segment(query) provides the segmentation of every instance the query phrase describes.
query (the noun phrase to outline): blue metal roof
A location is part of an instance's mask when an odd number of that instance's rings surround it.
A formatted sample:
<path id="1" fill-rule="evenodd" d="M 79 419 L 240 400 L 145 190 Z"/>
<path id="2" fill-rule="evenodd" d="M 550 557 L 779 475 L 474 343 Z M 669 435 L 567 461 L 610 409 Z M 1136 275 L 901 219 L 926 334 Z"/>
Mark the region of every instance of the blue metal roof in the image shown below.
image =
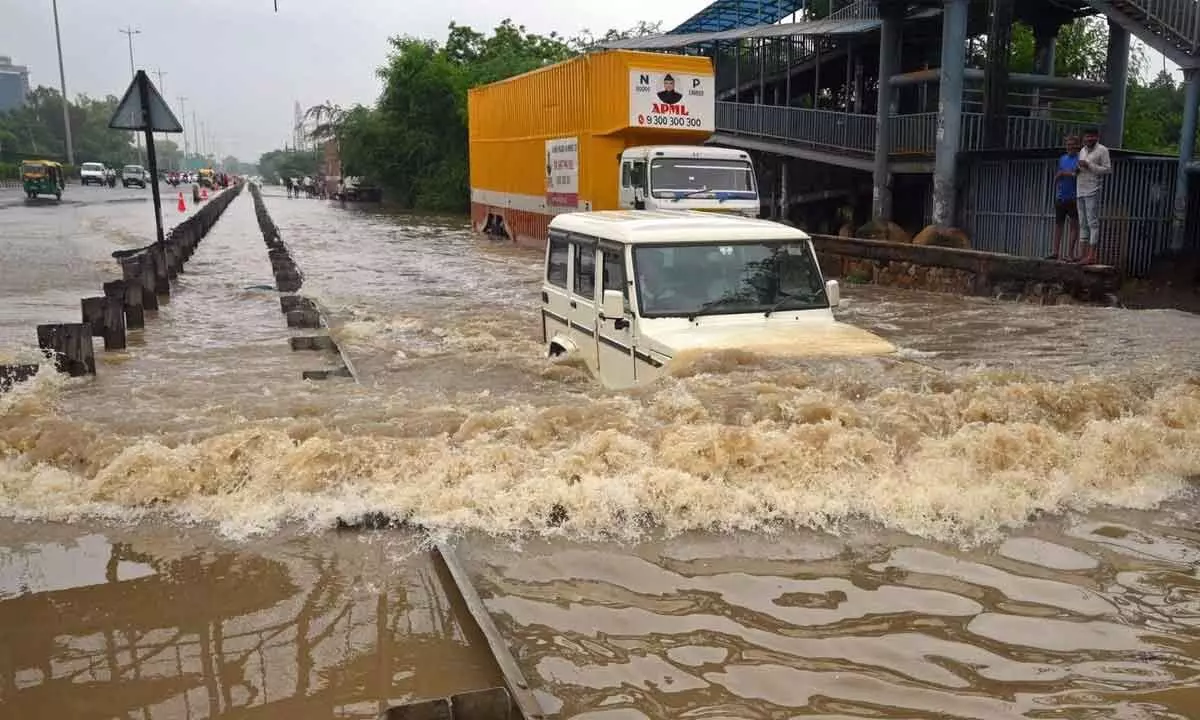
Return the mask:
<path id="1" fill-rule="evenodd" d="M 711 4 L 672 30 L 668 34 L 720 32 L 740 27 L 773 24 L 794 13 L 807 7 L 807 0 L 715 0 Z"/>

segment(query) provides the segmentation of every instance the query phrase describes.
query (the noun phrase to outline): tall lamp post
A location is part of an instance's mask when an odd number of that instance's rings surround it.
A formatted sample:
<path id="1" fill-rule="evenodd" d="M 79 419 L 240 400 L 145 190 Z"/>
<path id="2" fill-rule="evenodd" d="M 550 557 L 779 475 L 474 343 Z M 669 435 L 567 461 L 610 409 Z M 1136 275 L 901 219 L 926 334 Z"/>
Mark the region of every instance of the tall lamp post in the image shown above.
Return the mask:
<path id="1" fill-rule="evenodd" d="M 131 76 L 136 76 L 134 65 L 133 44 L 132 39 L 133 35 L 140 34 L 141 30 L 128 27 L 119 30 L 122 34 L 126 34 L 128 39 L 129 55 Z M 142 149 L 139 135 L 135 133 L 135 138 L 138 154 L 139 164 L 144 164 L 142 157 Z"/>
<path id="2" fill-rule="evenodd" d="M 159 83 L 157 88 L 159 92 L 164 98 L 165 102 L 165 83 L 163 79 L 167 72 L 162 71 L 159 67 L 154 72 L 158 79 Z M 164 132 L 163 137 L 164 143 L 167 139 L 167 136 Z"/>
<path id="3" fill-rule="evenodd" d="M 183 145 L 183 165 L 182 170 L 186 172 L 190 170 L 188 163 L 188 142 L 186 128 L 184 128 L 182 133 Z M 181 108 L 181 120 L 186 123 L 186 104 L 187 98 L 183 96 L 178 97 Z"/>
<path id="4" fill-rule="evenodd" d="M 69 104 L 65 81 L 65 74 L 57 8 L 57 0 L 52 1 L 60 76 L 60 86 L 62 97 L 62 101 L 66 148 L 67 160 L 67 165 L 74 165 L 74 159 L 73 144 L 69 111 Z"/>

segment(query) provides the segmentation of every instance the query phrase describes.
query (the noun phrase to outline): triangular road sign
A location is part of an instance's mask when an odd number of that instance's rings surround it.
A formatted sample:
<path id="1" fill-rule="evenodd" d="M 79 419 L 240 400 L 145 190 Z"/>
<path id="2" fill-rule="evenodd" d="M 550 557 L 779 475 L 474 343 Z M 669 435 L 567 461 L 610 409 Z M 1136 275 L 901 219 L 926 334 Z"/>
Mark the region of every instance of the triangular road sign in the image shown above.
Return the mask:
<path id="1" fill-rule="evenodd" d="M 178 133 L 183 131 L 182 125 L 172 112 L 163 98 L 143 71 L 139 70 L 120 102 L 109 124 L 109 128 L 121 130 L 147 130 L 166 133 Z M 142 94 L 139 90 L 139 82 L 145 83 L 145 102 L 149 109 L 149 128 L 144 119 Z"/>

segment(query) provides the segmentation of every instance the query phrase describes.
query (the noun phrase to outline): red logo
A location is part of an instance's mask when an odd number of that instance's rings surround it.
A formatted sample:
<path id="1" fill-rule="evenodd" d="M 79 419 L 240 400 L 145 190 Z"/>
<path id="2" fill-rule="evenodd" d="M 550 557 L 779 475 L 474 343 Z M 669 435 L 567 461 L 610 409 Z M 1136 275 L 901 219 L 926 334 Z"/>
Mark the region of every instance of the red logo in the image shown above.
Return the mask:
<path id="1" fill-rule="evenodd" d="M 657 114 L 664 114 L 684 116 L 689 116 L 686 106 L 681 104 L 672 104 L 654 103 L 652 111 Z"/>
<path id="2" fill-rule="evenodd" d="M 641 125 L 645 123 L 645 116 L 639 113 L 638 117 L 638 121 L 639 125 Z"/>

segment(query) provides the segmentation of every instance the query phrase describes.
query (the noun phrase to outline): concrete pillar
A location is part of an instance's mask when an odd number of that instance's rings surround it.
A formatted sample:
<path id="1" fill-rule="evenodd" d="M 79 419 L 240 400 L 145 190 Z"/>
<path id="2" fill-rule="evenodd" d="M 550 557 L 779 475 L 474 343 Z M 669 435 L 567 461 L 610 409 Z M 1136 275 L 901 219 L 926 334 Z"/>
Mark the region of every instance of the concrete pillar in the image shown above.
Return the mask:
<path id="1" fill-rule="evenodd" d="M 942 49 L 940 63 L 937 139 L 933 185 L 932 224 L 951 227 L 955 221 L 956 169 L 957 157 L 961 141 L 963 81 L 964 76 L 967 21 L 967 0 L 944 0 Z"/>
<path id="2" fill-rule="evenodd" d="M 1009 72 L 1009 60 L 1013 22 L 1014 0 L 992 0 L 992 14 L 989 25 L 983 91 L 983 147 L 990 149 L 1004 149 L 1007 145 L 1007 127 Z"/>
<path id="3" fill-rule="evenodd" d="M 1052 22 L 1036 24 L 1033 29 L 1035 38 L 1034 73 L 1049 76 L 1055 76 L 1057 35 L 1060 26 Z M 1040 89 L 1034 88 L 1032 95 L 1032 103 L 1035 107 L 1034 114 L 1040 117 L 1046 116 L 1041 108 Z"/>
<path id="4" fill-rule="evenodd" d="M 1106 122 L 1102 138 L 1103 144 L 1112 148 L 1120 148 L 1123 144 L 1123 137 L 1125 114 L 1125 105 L 1128 81 L 1130 41 L 1130 33 L 1110 20 L 1108 24 L 1110 33 L 1107 56 L 1107 81 L 1111 89 Z"/>
<path id="5" fill-rule="evenodd" d="M 1035 28 L 1035 62 L 1034 73 L 1050 76 L 1055 76 L 1056 47 L 1058 26 L 1048 25 L 1040 25 Z"/>
<path id="6" fill-rule="evenodd" d="M 788 176 L 788 162 L 786 158 L 782 158 L 780 168 L 780 185 L 779 208 L 780 219 L 784 221 L 789 220 L 789 193 L 787 180 Z"/>
<path id="7" fill-rule="evenodd" d="M 898 63 L 899 36 L 903 17 L 903 9 L 890 5 L 881 4 L 879 10 L 881 19 L 876 130 L 876 143 L 873 173 L 873 195 L 872 212 L 873 218 L 891 219 L 892 209 L 891 185 L 892 181 L 888 166 L 891 142 L 891 110 L 894 91 L 890 84 L 890 78 L 896 74 Z"/>
<path id="8" fill-rule="evenodd" d="M 1177 173 L 1171 248 L 1175 250 L 1182 250 L 1185 239 L 1184 235 L 1187 211 L 1187 203 L 1189 195 L 1188 168 L 1192 161 L 1197 127 L 1197 114 L 1200 103 L 1200 69 L 1184 69 L 1185 100 L 1179 147 L 1179 163 Z"/>
<path id="9" fill-rule="evenodd" d="M 861 53 L 856 53 L 854 60 L 853 94 L 854 98 L 853 112 L 857 114 L 862 113 L 862 102 L 864 91 L 864 70 Z"/>

